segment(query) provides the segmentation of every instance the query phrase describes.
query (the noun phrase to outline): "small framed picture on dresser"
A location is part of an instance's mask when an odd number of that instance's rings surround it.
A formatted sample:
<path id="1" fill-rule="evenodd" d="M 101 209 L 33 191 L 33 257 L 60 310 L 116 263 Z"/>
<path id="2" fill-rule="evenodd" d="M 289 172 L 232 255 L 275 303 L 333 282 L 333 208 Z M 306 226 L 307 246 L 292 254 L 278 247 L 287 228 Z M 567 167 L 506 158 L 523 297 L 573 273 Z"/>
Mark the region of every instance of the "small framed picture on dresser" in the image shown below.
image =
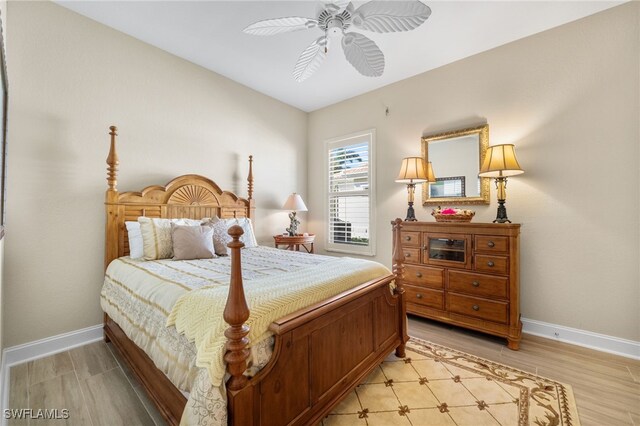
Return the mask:
<path id="1" fill-rule="evenodd" d="M 8 82 L 6 69 L 5 54 L 4 31 L 2 30 L 4 27 L 3 22 L 6 18 L 0 15 L 0 94 L 1 98 L 0 113 L 0 204 L 0 240 L 4 237 L 5 228 L 6 206 L 6 177 L 7 139 L 7 123 L 8 101 Z"/>

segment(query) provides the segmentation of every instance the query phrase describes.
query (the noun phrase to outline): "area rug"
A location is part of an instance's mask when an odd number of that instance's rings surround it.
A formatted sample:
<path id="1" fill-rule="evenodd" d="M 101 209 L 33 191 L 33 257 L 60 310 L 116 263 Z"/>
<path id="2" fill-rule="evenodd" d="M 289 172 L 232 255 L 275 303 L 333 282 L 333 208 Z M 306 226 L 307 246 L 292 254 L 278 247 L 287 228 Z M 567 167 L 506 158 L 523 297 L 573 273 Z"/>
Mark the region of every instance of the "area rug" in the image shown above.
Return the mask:
<path id="1" fill-rule="evenodd" d="M 407 356 L 404 360 L 391 355 L 328 416 L 322 422 L 323 426 L 346 425 L 392 426 L 453 425 L 471 425 L 475 426 L 496 425 L 510 426 L 519 425 L 580 426 L 573 391 L 570 386 L 507 366 L 412 337 L 407 346 Z"/>

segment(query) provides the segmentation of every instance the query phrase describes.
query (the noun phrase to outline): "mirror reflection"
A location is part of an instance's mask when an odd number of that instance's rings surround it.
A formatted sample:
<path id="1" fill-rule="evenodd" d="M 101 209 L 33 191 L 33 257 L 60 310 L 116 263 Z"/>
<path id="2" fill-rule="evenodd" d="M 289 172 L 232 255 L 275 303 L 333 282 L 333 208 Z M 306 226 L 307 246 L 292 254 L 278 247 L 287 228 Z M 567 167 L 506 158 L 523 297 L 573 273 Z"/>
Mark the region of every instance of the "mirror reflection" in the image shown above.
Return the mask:
<path id="1" fill-rule="evenodd" d="M 489 178 L 479 178 L 478 174 L 488 146 L 488 124 L 482 126 L 426 136 L 422 137 L 422 150 L 425 161 L 431 162 L 437 182 L 423 183 L 423 205 L 446 205 L 489 204 Z"/>

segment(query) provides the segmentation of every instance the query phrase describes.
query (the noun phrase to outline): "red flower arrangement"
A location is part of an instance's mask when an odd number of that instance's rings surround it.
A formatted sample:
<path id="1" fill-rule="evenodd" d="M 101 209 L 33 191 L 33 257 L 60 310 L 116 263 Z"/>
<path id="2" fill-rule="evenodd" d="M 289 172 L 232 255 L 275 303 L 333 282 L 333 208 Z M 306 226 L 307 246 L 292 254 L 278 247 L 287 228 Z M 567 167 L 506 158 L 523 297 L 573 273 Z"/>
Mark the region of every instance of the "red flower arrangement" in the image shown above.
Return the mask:
<path id="1" fill-rule="evenodd" d="M 446 209 L 440 211 L 440 214 L 447 215 L 453 215 L 459 213 L 455 210 L 457 209 L 450 208 L 446 208 Z"/>
<path id="2" fill-rule="evenodd" d="M 475 212 L 471 210 L 450 208 L 441 209 L 439 206 L 438 208 L 433 210 L 431 214 L 435 218 L 437 222 L 470 222 L 475 214 Z"/>

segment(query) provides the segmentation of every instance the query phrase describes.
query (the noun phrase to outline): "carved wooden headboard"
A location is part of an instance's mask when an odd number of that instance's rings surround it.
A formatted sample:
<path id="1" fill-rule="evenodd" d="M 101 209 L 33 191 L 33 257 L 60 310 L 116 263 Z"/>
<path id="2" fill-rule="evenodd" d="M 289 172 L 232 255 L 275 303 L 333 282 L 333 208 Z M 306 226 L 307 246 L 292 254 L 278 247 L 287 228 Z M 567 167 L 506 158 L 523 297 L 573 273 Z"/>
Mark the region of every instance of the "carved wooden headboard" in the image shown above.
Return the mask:
<path id="1" fill-rule="evenodd" d="M 117 127 L 110 126 L 111 144 L 107 160 L 108 170 L 107 178 L 108 186 L 105 199 L 106 213 L 105 250 L 105 269 L 112 260 L 129 254 L 129 247 L 125 221 L 136 221 L 139 216 L 158 218 L 184 218 L 199 219 L 216 215 L 221 218 L 247 217 L 254 221 L 255 207 L 253 196 L 253 178 L 252 169 L 253 157 L 249 155 L 248 198 L 243 199 L 231 192 L 221 190 L 217 184 L 208 178 L 193 174 L 180 176 L 172 180 L 164 186 L 149 186 L 139 192 L 129 192 L 119 193 L 117 189 L 117 167 L 119 163 L 116 148 Z"/>

